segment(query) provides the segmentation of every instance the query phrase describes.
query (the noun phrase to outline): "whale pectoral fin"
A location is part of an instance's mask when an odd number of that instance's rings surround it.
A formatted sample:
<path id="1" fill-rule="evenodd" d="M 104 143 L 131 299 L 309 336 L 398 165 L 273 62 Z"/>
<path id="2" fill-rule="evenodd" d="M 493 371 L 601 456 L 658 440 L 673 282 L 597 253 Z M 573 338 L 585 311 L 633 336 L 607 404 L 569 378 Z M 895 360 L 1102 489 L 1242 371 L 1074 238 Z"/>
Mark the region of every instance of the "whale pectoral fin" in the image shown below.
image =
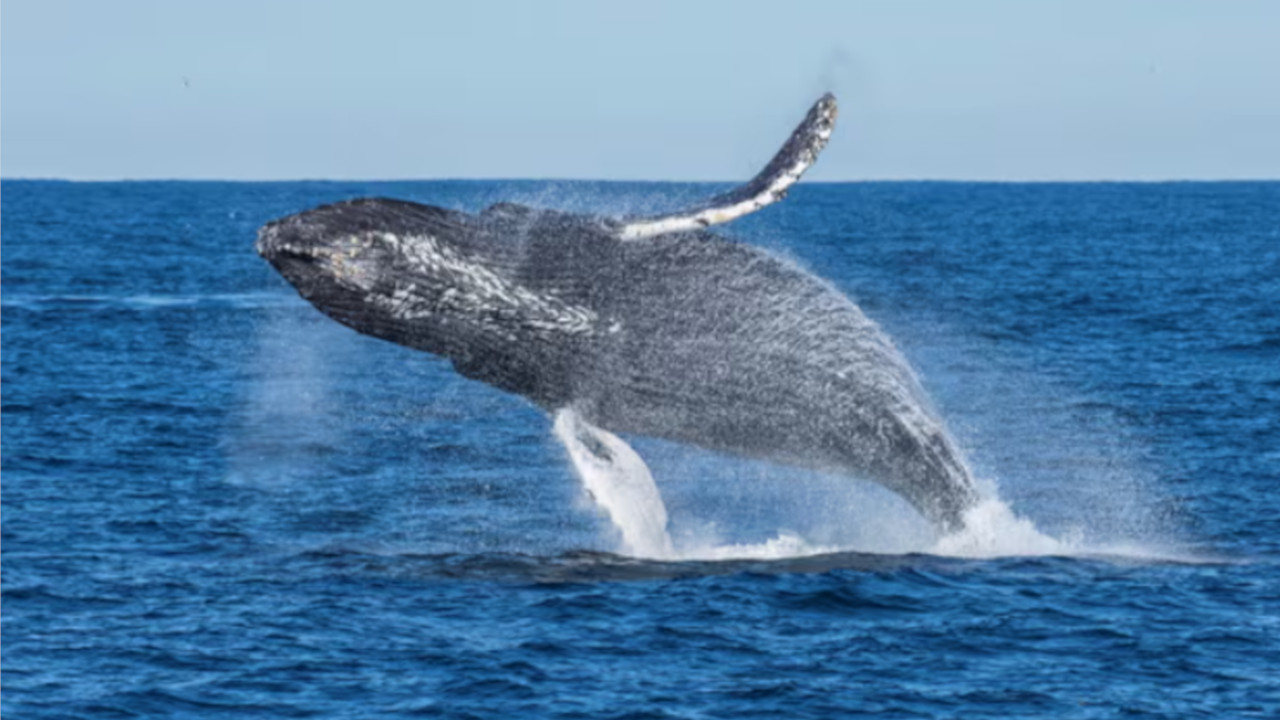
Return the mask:
<path id="1" fill-rule="evenodd" d="M 696 230 L 712 225 L 725 223 L 756 211 L 785 197 L 787 191 L 815 161 L 831 136 L 837 115 L 837 104 L 833 94 L 827 93 L 815 103 L 781 148 L 763 170 L 748 182 L 728 192 L 715 196 L 698 206 L 666 215 L 623 219 L 617 232 L 624 239 L 639 239 L 672 232 Z"/>
<path id="2" fill-rule="evenodd" d="M 592 425 L 580 417 L 573 409 L 565 408 L 555 414 L 554 432 L 565 448 L 584 487 L 600 509 L 607 513 L 621 535 L 624 552 L 649 557 L 669 557 L 672 553 L 671 542 L 666 530 L 668 518 L 665 506 L 650 472 L 643 460 L 627 443 L 612 433 Z"/>

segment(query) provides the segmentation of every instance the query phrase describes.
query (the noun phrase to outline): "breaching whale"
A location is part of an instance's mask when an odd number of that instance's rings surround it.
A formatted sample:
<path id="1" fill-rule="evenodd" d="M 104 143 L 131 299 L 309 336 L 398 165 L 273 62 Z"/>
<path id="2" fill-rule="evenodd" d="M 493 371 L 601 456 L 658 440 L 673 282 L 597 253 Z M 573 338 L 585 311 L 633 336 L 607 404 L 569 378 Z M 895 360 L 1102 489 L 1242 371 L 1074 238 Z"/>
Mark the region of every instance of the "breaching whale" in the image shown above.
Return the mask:
<path id="1" fill-rule="evenodd" d="M 323 206 L 269 222 L 259 230 L 256 248 L 315 308 L 359 332 L 448 358 L 460 374 L 529 399 L 550 412 L 570 410 L 588 424 L 615 433 L 647 435 L 721 451 L 873 480 L 898 493 L 943 531 L 957 531 L 977 497 L 971 476 L 911 369 L 887 336 L 849 298 L 791 261 L 704 230 L 776 203 L 814 162 L 833 131 L 837 108 L 830 94 L 821 97 L 766 167 L 748 183 L 691 208 L 662 216 L 620 218 L 566 213 L 502 202 L 476 214 L 391 199 L 363 198 Z"/>

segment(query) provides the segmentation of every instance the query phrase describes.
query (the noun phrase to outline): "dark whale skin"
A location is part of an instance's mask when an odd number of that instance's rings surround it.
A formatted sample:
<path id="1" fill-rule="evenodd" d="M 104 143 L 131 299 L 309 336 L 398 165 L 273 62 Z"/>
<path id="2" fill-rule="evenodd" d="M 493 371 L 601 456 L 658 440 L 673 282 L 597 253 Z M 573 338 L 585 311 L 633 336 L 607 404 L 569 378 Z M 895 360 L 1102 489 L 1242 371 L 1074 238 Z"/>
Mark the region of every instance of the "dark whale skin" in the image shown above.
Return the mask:
<path id="1" fill-rule="evenodd" d="M 958 529 L 976 496 L 969 472 L 906 362 L 884 333 L 839 291 L 789 260 L 703 230 L 624 240 L 616 234 L 617 220 L 500 204 L 474 215 L 404 201 L 370 198 L 324 206 L 266 224 L 259 233 L 258 249 L 315 307 L 359 332 L 449 358 L 459 374 L 525 397 L 551 412 L 570 406 L 586 421 L 613 432 L 647 435 L 731 453 L 873 480 L 900 494 L 945 532 Z"/>

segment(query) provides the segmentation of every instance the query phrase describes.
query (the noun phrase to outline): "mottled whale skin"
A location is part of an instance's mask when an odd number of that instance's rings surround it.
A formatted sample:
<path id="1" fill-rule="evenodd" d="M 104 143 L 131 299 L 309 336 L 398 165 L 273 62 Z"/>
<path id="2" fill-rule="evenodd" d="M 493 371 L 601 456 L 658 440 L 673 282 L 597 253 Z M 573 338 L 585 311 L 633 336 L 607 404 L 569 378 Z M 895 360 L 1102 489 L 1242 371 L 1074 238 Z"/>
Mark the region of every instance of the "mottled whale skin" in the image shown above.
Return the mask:
<path id="1" fill-rule="evenodd" d="M 551 412 L 569 407 L 588 423 L 610 431 L 658 437 L 720 451 L 844 474 L 878 482 L 898 493 L 945 532 L 959 529 L 976 496 L 969 473 L 908 365 L 887 337 L 857 306 L 832 286 L 786 259 L 698 228 L 733 219 L 781 198 L 823 147 L 835 115 L 834 98 L 822 98 L 767 168 L 747 185 L 687 211 L 654 218 L 618 219 L 534 209 L 503 202 L 476 215 L 392 199 L 366 198 L 328 205 L 267 223 L 260 232 L 256 249 L 317 309 L 359 332 L 448 358 L 460 374 L 526 398 Z"/>

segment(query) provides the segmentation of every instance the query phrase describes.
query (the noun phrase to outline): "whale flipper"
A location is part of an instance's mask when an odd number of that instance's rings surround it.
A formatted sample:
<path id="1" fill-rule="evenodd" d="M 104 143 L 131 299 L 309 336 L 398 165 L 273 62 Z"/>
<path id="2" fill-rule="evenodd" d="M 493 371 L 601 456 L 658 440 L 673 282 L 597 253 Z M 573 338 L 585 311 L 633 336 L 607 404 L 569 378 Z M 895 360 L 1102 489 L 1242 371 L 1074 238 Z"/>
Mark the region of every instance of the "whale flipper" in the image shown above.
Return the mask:
<path id="1" fill-rule="evenodd" d="M 669 557 L 672 553 L 671 541 L 667 532 L 668 515 L 658 489 L 646 464 L 626 442 L 612 433 L 590 424 L 569 407 L 555 413 L 554 432 L 565 447 L 581 481 L 597 505 L 608 514 L 622 536 L 624 550 L 629 553 L 649 557 Z"/>
<path id="2" fill-rule="evenodd" d="M 666 215 L 623 219 L 618 233 L 623 239 L 632 240 L 673 232 L 694 230 L 728 222 L 756 211 L 785 197 L 787 191 L 816 160 L 832 134 L 838 110 L 835 97 L 828 92 L 816 102 L 788 139 L 763 170 L 748 182 L 728 192 L 713 197 L 699 205 Z"/>

